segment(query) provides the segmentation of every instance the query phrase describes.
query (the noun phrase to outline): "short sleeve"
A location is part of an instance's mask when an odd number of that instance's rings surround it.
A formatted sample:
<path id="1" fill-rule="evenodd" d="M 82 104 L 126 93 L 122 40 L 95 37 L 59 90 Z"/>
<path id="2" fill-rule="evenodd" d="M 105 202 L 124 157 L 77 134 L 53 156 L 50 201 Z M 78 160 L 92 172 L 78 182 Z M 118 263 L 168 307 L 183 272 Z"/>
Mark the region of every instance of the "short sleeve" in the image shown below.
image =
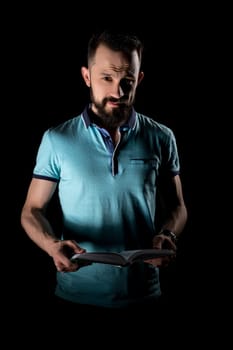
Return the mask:
<path id="1" fill-rule="evenodd" d="M 33 177 L 38 178 L 44 178 L 49 179 L 53 181 L 58 181 L 60 177 L 60 174 L 59 159 L 55 152 L 56 148 L 52 141 L 52 133 L 50 129 L 45 132 L 43 136 L 37 153 L 36 162 L 35 166 L 33 170 Z"/>
<path id="2" fill-rule="evenodd" d="M 167 131 L 163 148 L 163 155 L 162 164 L 163 172 L 168 175 L 176 175 L 180 173 L 180 164 L 177 146 L 175 135 L 171 129 L 167 129 Z"/>

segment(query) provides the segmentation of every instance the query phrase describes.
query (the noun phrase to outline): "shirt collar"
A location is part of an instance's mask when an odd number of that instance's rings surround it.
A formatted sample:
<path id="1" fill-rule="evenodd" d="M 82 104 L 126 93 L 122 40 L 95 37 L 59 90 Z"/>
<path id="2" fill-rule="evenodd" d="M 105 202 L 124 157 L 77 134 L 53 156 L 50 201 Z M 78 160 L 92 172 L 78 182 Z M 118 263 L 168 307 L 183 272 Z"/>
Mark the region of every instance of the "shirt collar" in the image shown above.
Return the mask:
<path id="1" fill-rule="evenodd" d="M 127 123 L 121 126 L 121 129 L 127 128 L 132 129 L 135 127 L 136 121 L 136 112 L 134 108 L 133 107 L 131 115 Z M 90 105 L 87 105 L 84 110 L 82 114 L 82 116 L 84 123 L 87 129 L 91 124 L 91 121 L 90 116 L 88 112 Z"/>

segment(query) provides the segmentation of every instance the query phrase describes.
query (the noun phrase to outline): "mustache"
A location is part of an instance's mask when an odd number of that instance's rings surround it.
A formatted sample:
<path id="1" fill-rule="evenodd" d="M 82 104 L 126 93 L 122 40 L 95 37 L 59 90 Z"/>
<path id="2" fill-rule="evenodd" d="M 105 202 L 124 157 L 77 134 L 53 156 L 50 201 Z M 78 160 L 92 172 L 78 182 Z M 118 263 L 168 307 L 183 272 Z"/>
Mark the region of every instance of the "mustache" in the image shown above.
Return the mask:
<path id="1" fill-rule="evenodd" d="M 106 102 L 111 102 L 121 104 L 126 104 L 128 99 L 127 95 L 126 97 L 125 95 L 124 98 L 121 98 L 119 99 L 111 97 L 107 98 L 104 99 L 104 104 L 108 103 Z"/>

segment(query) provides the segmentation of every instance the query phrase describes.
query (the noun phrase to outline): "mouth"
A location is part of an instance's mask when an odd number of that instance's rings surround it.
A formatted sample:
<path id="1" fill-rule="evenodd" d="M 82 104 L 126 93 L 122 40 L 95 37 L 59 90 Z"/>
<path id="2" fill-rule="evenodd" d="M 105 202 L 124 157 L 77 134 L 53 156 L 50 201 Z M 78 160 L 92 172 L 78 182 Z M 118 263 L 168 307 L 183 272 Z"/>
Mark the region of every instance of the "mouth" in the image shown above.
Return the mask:
<path id="1" fill-rule="evenodd" d="M 110 101 L 108 101 L 107 104 L 108 105 L 114 108 L 117 108 L 121 106 L 122 104 L 122 103 Z"/>
<path id="2" fill-rule="evenodd" d="M 106 104 L 115 108 L 119 107 L 123 107 L 127 106 L 127 102 L 126 100 L 122 101 L 124 100 L 114 100 L 116 101 L 112 100 L 108 100 Z"/>

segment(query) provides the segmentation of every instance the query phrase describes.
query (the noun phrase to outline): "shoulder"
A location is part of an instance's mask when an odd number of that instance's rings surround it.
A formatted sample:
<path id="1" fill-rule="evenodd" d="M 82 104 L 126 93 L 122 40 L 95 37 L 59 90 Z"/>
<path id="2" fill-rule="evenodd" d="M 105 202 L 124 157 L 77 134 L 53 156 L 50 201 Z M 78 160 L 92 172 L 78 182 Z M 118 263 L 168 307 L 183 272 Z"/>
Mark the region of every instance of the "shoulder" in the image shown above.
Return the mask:
<path id="1" fill-rule="evenodd" d="M 49 146 L 50 145 L 55 148 L 59 145 L 64 145 L 71 142 L 76 138 L 78 133 L 79 133 L 80 126 L 80 124 L 82 128 L 83 122 L 81 116 L 83 115 L 79 115 L 74 117 L 67 120 L 66 121 L 54 126 L 52 126 L 46 130 L 45 131 L 42 137 L 42 144 Z"/>
<path id="2" fill-rule="evenodd" d="M 50 134 L 67 134 L 72 133 L 77 129 L 80 124 L 83 124 L 82 117 L 81 113 L 80 115 L 73 117 L 55 126 L 50 127 L 46 132 Z"/>
<path id="3" fill-rule="evenodd" d="M 167 139 L 174 138 L 174 134 L 171 128 L 170 128 L 164 124 L 157 121 L 153 118 L 149 116 L 143 114 L 137 113 L 137 121 L 138 127 L 143 129 L 144 130 L 152 133 L 160 138 L 165 139 Z"/>

